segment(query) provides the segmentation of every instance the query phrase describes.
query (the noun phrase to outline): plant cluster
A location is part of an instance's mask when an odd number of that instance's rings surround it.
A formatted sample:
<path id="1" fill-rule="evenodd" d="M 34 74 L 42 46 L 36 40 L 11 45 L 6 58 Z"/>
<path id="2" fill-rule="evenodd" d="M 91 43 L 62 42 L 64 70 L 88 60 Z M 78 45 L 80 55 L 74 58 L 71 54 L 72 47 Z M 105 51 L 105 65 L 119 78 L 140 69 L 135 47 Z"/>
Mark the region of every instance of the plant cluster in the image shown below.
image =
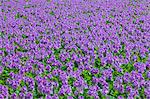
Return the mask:
<path id="1" fill-rule="evenodd" d="M 149 0 L 56 0 L 1 0 L 0 3 L 0 99 L 56 99 L 150 99 L 150 25 Z"/>

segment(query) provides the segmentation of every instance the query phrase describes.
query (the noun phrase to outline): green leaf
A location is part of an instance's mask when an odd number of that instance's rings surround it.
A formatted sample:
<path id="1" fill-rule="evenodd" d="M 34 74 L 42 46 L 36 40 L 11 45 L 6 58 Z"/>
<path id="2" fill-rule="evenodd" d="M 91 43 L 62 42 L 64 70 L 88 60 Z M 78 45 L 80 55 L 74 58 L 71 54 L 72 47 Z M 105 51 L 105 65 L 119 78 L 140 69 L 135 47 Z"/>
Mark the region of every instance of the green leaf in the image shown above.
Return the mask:
<path id="1" fill-rule="evenodd" d="M 7 71 L 4 69 L 2 73 L 0 75 L 0 83 L 4 85 L 6 84 L 6 80 L 9 78 L 10 78 L 8 71 Z"/>
<path id="2" fill-rule="evenodd" d="M 5 85 L 5 84 L 4 80 L 0 80 L 0 84 Z"/>
<path id="3" fill-rule="evenodd" d="M 65 94 L 66 95 L 61 95 L 60 94 L 59 99 L 67 99 L 67 95 Z"/>
<path id="4" fill-rule="evenodd" d="M 48 13 L 51 15 L 54 16 L 56 14 L 52 11 Z"/>
<path id="5" fill-rule="evenodd" d="M 144 87 L 140 88 L 138 92 L 139 92 L 139 95 L 141 99 L 145 99 L 144 88 L 142 88 Z"/>
<path id="6" fill-rule="evenodd" d="M 108 20 L 107 19 L 106 24 L 112 23 Z"/>
<path id="7" fill-rule="evenodd" d="M 18 50 L 16 51 L 23 52 L 27 52 L 28 50 L 21 47 L 20 47 L 16 49 Z"/>
<path id="8" fill-rule="evenodd" d="M 89 89 L 84 89 L 83 92 L 83 96 L 85 96 L 89 93 L 87 93 Z"/>
<path id="9" fill-rule="evenodd" d="M 4 21 L 8 20 L 7 19 L 6 15 L 5 17 L 4 15 Z"/>
<path id="10" fill-rule="evenodd" d="M 57 49 L 54 49 L 54 54 L 56 59 L 59 60 L 60 60 L 59 56 L 61 49 L 61 48 Z"/>
<path id="11" fill-rule="evenodd" d="M 92 80 L 87 80 L 87 84 L 90 86 L 94 85 L 93 84 Z"/>
<path id="12" fill-rule="evenodd" d="M 80 22 L 75 23 L 78 25 L 80 25 Z"/>
<path id="13" fill-rule="evenodd" d="M 28 57 L 23 57 L 22 56 L 21 61 L 25 62 L 30 58 Z"/>
<path id="14" fill-rule="evenodd" d="M 59 93 L 59 88 L 54 88 L 54 93 L 57 94 Z"/>
<path id="15" fill-rule="evenodd" d="M 47 75 L 48 73 L 49 75 L 49 72 L 45 70 L 41 75 L 41 77 L 43 77 Z"/>
<path id="16" fill-rule="evenodd" d="M 28 5 L 25 5 L 24 8 L 30 8 L 32 6 Z"/>
<path id="17" fill-rule="evenodd" d="M 51 66 L 51 71 L 55 70 L 56 69 L 58 68 L 55 66 Z"/>
<path id="18" fill-rule="evenodd" d="M 100 58 L 96 58 L 95 61 L 94 65 L 95 63 L 94 67 L 99 69 L 103 66 L 101 66 L 101 62 Z"/>
<path id="19" fill-rule="evenodd" d="M 146 57 L 142 59 L 142 62 L 145 63 L 148 59 L 148 57 Z"/>
<path id="20" fill-rule="evenodd" d="M 6 48 L 0 48 L 0 50 L 5 51 L 6 51 Z"/>
<path id="21" fill-rule="evenodd" d="M 98 73 L 93 75 L 96 77 L 99 78 L 101 77 L 101 73 Z"/>
<path id="22" fill-rule="evenodd" d="M 88 85 L 92 85 L 92 73 L 91 75 L 90 71 L 86 70 L 83 70 L 82 74 L 81 72 L 81 75 L 87 83 Z"/>
<path id="23" fill-rule="evenodd" d="M 66 62 L 70 62 L 70 60 L 72 59 L 68 58 L 67 57 Z"/>
<path id="24" fill-rule="evenodd" d="M 9 94 L 13 94 L 14 92 L 14 90 L 10 87 L 8 87 L 8 90 Z"/>
<path id="25" fill-rule="evenodd" d="M 54 76 L 51 78 L 54 82 L 55 81 L 59 82 L 59 77 L 58 76 Z"/>
<path id="26" fill-rule="evenodd" d="M 47 0 L 47 2 L 50 2 L 52 0 Z"/>
<path id="27" fill-rule="evenodd" d="M 98 95 L 100 99 L 105 99 L 107 98 L 103 95 L 102 94 L 99 90 L 98 92 Z"/>
<path id="28" fill-rule="evenodd" d="M 19 94 L 20 92 L 21 87 L 19 85 L 15 91 L 16 94 Z"/>
<path id="29" fill-rule="evenodd" d="M 73 71 L 79 70 L 78 69 L 78 65 L 76 61 L 74 63 Z"/>
<path id="30" fill-rule="evenodd" d="M 109 90 L 112 90 L 113 88 L 113 81 L 109 79 L 106 79 L 106 81 L 109 85 Z"/>
<path id="31" fill-rule="evenodd" d="M 122 76 L 123 74 L 122 73 L 117 71 L 114 69 L 113 73 L 112 71 L 113 79 L 114 81 L 117 76 Z"/>
<path id="32" fill-rule="evenodd" d="M 104 15 L 102 15 L 102 18 L 106 18 L 106 16 Z"/>
<path id="33" fill-rule="evenodd" d="M 110 15 L 110 18 L 114 18 L 114 16 L 112 15 Z"/>
<path id="34" fill-rule="evenodd" d="M 99 88 L 103 89 L 101 88 L 103 88 L 102 84 L 98 82 L 98 84 L 97 84 Z"/>
<path id="35" fill-rule="evenodd" d="M 36 40 L 35 43 L 38 44 L 39 44 L 39 40 Z"/>
<path id="36" fill-rule="evenodd" d="M 47 64 L 47 57 L 46 57 L 42 60 L 42 63 L 45 67 Z"/>
<path id="37" fill-rule="evenodd" d="M 44 99 L 41 97 L 45 97 L 45 94 L 40 93 L 38 90 L 38 85 L 36 81 L 35 83 L 33 95 L 33 99 L 38 99 L 40 98 Z"/>
<path id="38" fill-rule="evenodd" d="M 123 29 L 121 25 L 120 27 L 120 31 L 124 30 Z"/>
<path id="39" fill-rule="evenodd" d="M 79 69 L 77 67 L 73 67 L 73 71 L 75 71 Z"/>
<path id="40" fill-rule="evenodd" d="M 67 66 L 63 66 L 62 65 L 61 70 L 66 71 L 67 70 Z"/>
<path id="41" fill-rule="evenodd" d="M 129 63 L 127 64 L 122 64 L 121 67 L 123 70 L 123 72 L 130 72 L 135 69 L 133 65 L 133 63 Z"/>
<path id="42" fill-rule="evenodd" d="M 25 72 L 25 76 L 27 76 L 31 78 L 37 77 L 35 76 L 37 75 L 31 72 L 27 72 L 26 74 Z"/>
<path id="43" fill-rule="evenodd" d="M 14 46 L 16 46 L 20 47 L 20 45 L 16 42 L 14 42 Z"/>
<path id="44" fill-rule="evenodd" d="M 75 87 L 70 87 L 72 88 L 72 92 L 75 92 L 77 88 Z"/>
<path id="45" fill-rule="evenodd" d="M 145 72 L 141 75 L 143 76 L 145 80 L 148 80 L 147 76 L 147 72 Z"/>
<path id="46" fill-rule="evenodd" d="M 22 38 L 24 39 L 29 37 L 24 34 L 22 34 Z"/>
<path id="47" fill-rule="evenodd" d="M 133 22 L 135 25 L 136 20 L 134 17 Z"/>
<path id="48" fill-rule="evenodd" d="M 5 57 L 9 54 L 8 53 L 7 51 L 4 51 L 4 55 Z"/>
<path id="49" fill-rule="evenodd" d="M 20 18 L 20 14 L 18 12 L 15 16 L 15 20 L 16 19 Z"/>
<path id="50" fill-rule="evenodd" d="M 122 55 L 125 60 L 126 57 L 126 53 L 124 52 L 122 52 Z"/>
<path id="51" fill-rule="evenodd" d="M 115 90 L 111 90 L 111 94 L 113 97 L 117 97 L 119 95 L 119 91 Z"/>
<path id="52" fill-rule="evenodd" d="M 25 86 L 25 82 L 22 80 L 20 83 L 21 86 Z"/>
<path id="53" fill-rule="evenodd" d="M 22 16 L 23 19 L 27 19 L 27 16 Z"/>
<path id="54" fill-rule="evenodd" d="M 87 95 L 83 97 L 85 98 L 83 99 L 94 99 L 94 96 Z"/>
<path id="55" fill-rule="evenodd" d="M 109 94 L 109 99 L 116 99 L 116 98 L 110 95 Z"/>

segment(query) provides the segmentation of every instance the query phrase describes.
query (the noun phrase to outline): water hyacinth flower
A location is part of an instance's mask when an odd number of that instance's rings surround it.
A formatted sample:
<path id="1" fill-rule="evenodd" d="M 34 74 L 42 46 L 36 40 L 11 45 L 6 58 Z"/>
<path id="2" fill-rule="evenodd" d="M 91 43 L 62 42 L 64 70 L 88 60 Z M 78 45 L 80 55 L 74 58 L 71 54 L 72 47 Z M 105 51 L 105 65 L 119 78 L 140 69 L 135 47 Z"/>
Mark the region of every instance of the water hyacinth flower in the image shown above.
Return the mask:
<path id="1" fill-rule="evenodd" d="M 11 96 L 12 99 L 18 98 L 17 97 L 16 92 L 15 94 L 14 92 Z"/>
<path id="2" fill-rule="evenodd" d="M 28 93 L 30 92 L 26 93 L 26 97 L 25 95 L 26 98 L 32 99 L 33 95 L 32 97 L 32 93 Z"/>
<path id="3" fill-rule="evenodd" d="M 123 99 L 123 97 L 122 96 L 118 96 L 118 99 Z"/>
<path id="4" fill-rule="evenodd" d="M 150 78 L 150 71 L 148 71 L 147 74 L 147 78 Z"/>
<path id="5" fill-rule="evenodd" d="M 20 94 L 19 92 L 19 97 L 21 98 L 25 97 L 25 95 L 22 91 Z"/>
<path id="6" fill-rule="evenodd" d="M 135 67 L 138 71 L 139 72 L 143 73 L 146 68 L 146 65 L 141 63 L 137 63 L 134 65 Z"/>
<path id="7" fill-rule="evenodd" d="M 3 67 L 0 67 L 0 75 L 3 71 Z"/>
<path id="8" fill-rule="evenodd" d="M 109 90 L 107 88 L 103 88 L 102 91 L 103 96 L 104 95 L 108 94 Z"/>

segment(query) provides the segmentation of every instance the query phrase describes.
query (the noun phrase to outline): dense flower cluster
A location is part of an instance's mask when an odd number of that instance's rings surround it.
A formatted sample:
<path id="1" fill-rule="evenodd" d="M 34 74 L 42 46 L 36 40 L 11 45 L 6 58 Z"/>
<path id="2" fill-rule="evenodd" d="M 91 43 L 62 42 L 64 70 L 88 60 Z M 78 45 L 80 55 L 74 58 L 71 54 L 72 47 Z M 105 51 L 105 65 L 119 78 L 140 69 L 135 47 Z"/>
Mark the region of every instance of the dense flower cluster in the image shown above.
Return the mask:
<path id="1" fill-rule="evenodd" d="M 123 99 L 150 99 L 150 17 L 149 0 L 1 0 L 0 3 L 0 99 L 56 99 Z"/>

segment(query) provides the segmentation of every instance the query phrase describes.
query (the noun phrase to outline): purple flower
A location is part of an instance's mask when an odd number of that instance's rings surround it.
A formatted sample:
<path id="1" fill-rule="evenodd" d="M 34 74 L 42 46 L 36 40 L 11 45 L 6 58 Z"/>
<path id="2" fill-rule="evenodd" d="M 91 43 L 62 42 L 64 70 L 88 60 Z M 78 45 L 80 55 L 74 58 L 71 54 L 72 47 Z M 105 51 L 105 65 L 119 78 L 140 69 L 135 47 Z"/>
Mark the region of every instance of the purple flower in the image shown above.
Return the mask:
<path id="1" fill-rule="evenodd" d="M 47 77 L 50 79 L 53 77 L 52 74 L 48 74 Z"/>
<path id="2" fill-rule="evenodd" d="M 122 84 L 123 82 L 122 77 L 119 76 L 118 78 L 117 76 L 115 82 Z"/>
<path id="3" fill-rule="evenodd" d="M 46 66 L 45 70 L 46 69 L 48 71 L 50 71 L 51 67 L 50 66 Z"/>
<path id="4" fill-rule="evenodd" d="M 104 88 L 102 90 L 102 94 L 104 95 L 108 94 L 109 90 L 110 89 Z"/>
<path id="5" fill-rule="evenodd" d="M 26 92 L 27 90 L 27 88 L 25 86 L 21 88 L 22 93 L 23 92 Z"/>
<path id="6" fill-rule="evenodd" d="M 54 76 L 58 76 L 58 69 L 57 71 L 56 69 L 52 71 L 52 75 Z"/>
<path id="7" fill-rule="evenodd" d="M 95 77 L 92 78 L 93 83 L 98 83 L 99 81 L 99 79 Z"/>
<path id="8" fill-rule="evenodd" d="M 137 90 L 140 86 L 139 85 L 139 82 L 135 80 L 133 83 L 133 85 Z"/>
<path id="9" fill-rule="evenodd" d="M 15 93 L 14 92 L 11 96 L 12 99 L 16 99 L 17 98 L 17 94 Z"/>
<path id="10" fill-rule="evenodd" d="M 59 99 L 58 95 L 56 94 L 55 93 L 52 97 L 52 99 Z"/>
<path id="11" fill-rule="evenodd" d="M 60 95 L 64 95 L 65 93 L 64 89 L 62 88 L 60 89 L 58 94 Z"/>
<path id="12" fill-rule="evenodd" d="M 144 92 L 147 98 L 149 98 L 150 96 L 149 92 L 150 94 L 150 89 L 145 89 Z"/>
<path id="13" fill-rule="evenodd" d="M 112 76 L 112 69 L 107 69 L 102 71 L 103 76 L 105 76 L 107 78 L 111 78 Z"/>
<path id="14" fill-rule="evenodd" d="M 143 63 L 138 62 L 134 64 L 135 68 L 139 71 L 138 72 L 144 73 L 145 69 L 146 69 L 146 65 Z"/>
<path id="15" fill-rule="evenodd" d="M 131 86 L 127 86 L 126 89 L 127 92 L 129 92 L 133 89 L 132 88 Z"/>
<path id="16" fill-rule="evenodd" d="M 136 90 L 131 90 L 131 91 L 129 95 L 130 97 L 134 97 L 138 95 L 138 91 Z"/>
<path id="17" fill-rule="evenodd" d="M 150 71 L 148 71 L 147 74 L 147 78 L 150 78 Z"/>
<path id="18" fill-rule="evenodd" d="M 25 97 L 29 99 L 32 99 L 33 98 L 32 93 L 28 92 L 29 93 L 26 93 Z"/>
<path id="19" fill-rule="evenodd" d="M 52 99 L 52 96 L 50 95 L 46 95 L 46 99 Z"/>
<path id="20" fill-rule="evenodd" d="M 81 99 L 84 99 L 84 96 L 80 96 L 77 98 Z"/>
<path id="21" fill-rule="evenodd" d="M 0 75 L 3 71 L 3 68 L 4 67 L 0 66 Z"/>
<path id="22" fill-rule="evenodd" d="M 1 93 L 0 95 L 0 98 L 3 99 L 4 99 L 4 97 Z"/>
<path id="23" fill-rule="evenodd" d="M 145 80 L 145 85 L 147 88 L 150 87 L 150 81 L 148 79 L 146 82 Z"/>
<path id="24" fill-rule="evenodd" d="M 125 73 L 123 77 L 124 82 L 130 82 L 130 74 L 129 73 Z"/>
<path id="25" fill-rule="evenodd" d="M 92 74 L 96 74 L 99 73 L 99 70 L 94 68 L 92 68 L 91 71 Z"/>
<path id="26" fill-rule="evenodd" d="M 124 99 L 123 96 L 118 96 L 118 99 Z"/>
<path id="27" fill-rule="evenodd" d="M 80 87 L 81 85 L 82 84 L 78 81 L 75 81 L 73 85 L 76 87 Z"/>
<path id="28" fill-rule="evenodd" d="M 67 99 L 74 99 L 73 96 L 68 96 Z"/>

